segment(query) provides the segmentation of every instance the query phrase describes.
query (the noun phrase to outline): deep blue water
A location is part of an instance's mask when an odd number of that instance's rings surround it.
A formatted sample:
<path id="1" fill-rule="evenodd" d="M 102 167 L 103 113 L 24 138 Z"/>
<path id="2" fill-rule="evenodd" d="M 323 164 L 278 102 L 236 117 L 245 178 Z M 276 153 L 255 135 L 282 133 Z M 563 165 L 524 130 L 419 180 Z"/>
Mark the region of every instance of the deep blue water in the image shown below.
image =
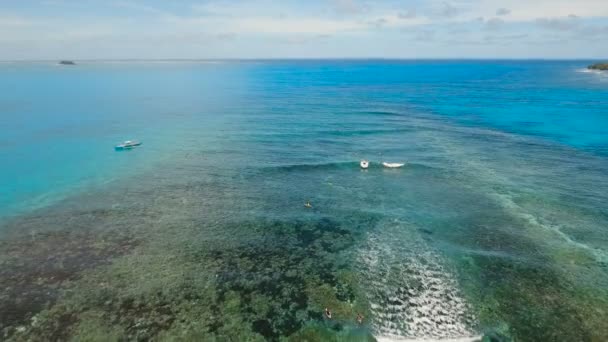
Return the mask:
<path id="1" fill-rule="evenodd" d="M 484 127 L 504 132 L 536 137 L 542 140 L 606 156 L 608 147 L 607 76 L 581 72 L 587 62 L 503 61 L 274 61 L 270 62 L 188 63 L 86 63 L 72 69 L 43 63 L 5 63 L 0 66 L 0 104 L 2 111 L 0 131 L 0 156 L 3 162 L 0 178 L 2 215 L 33 206 L 44 205 L 84 186 L 101 184 L 131 171 L 129 166 L 154 161 L 184 139 L 180 130 L 189 125 L 215 125 L 224 120 L 231 124 L 248 120 L 255 115 L 282 115 L 285 119 L 275 124 L 297 124 L 301 129 L 289 133 L 301 136 L 284 136 L 289 144 L 291 138 L 323 139 L 323 131 L 317 133 L 311 128 L 326 125 L 327 130 L 363 132 L 380 128 L 390 130 L 390 125 L 373 122 L 382 110 L 392 110 L 402 115 L 415 114 L 450 120 L 455 124 Z M 147 148 L 127 158 L 110 150 L 113 144 L 129 138 L 145 139 Z M 342 122 L 352 112 L 361 112 L 360 122 Z M 265 127 L 256 127 L 249 131 L 264 133 Z M 130 158 L 145 159 L 133 162 Z"/>
<path id="2" fill-rule="evenodd" d="M 308 332 L 360 338 L 368 333 L 379 338 L 455 338 L 494 334 L 522 339 L 600 339 L 608 334 L 602 320 L 608 313 L 608 253 L 608 74 L 584 72 L 587 61 L 291 61 L 167 62 L 83 62 L 68 68 L 46 63 L 2 63 L 0 67 L 0 211 L 5 230 L 28 234 L 49 228 L 75 232 L 90 227 L 118 228 L 147 237 L 143 247 L 178 254 L 221 246 L 226 256 L 197 256 L 200 277 L 215 272 L 218 293 L 203 298 L 240 298 L 240 311 L 223 313 L 248 336 L 249 329 L 269 339 Z M 354 287 L 350 306 L 365 311 L 368 321 L 362 332 L 345 322 L 344 329 L 324 327 L 313 313 L 329 301 L 343 300 L 342 289 Z M 262 298 L 269 303 L 299 302 L 284 293 L 306 293 L 304 306 L 266 311 L 243 304 Z M 151 261 L 137 267 L 152 275 L 186 266 Z M 138 293 L 145 298 L 148 288 L 173 286 L 138 278 L 126 293 Z M 118 153 L 112 146 L 126 139 L 142 140 L 142 147 Z M 380 161 L 408 162 L 402 170 L 381 169 Z M 277 310 L 295 315 L 286 323 L 270 313 Z M 360 171 L 357 162 L 363 158 L 373 161 L 370 170 Z M 265 279 L 272 278 L 280 289 L 270 293 Z M 204 331 L 223 337 L 230 328 Z M 337 316 L 349 310 L 335 303 Z M 305 200 L 313 203 L 313 211 L 302 208 Z M 318 263 L 328 270 L 325 274 L 313 266 Z M 118 327 L 108 323 L 109 329 L 122 333 Z M 261 270 L 247 265 L 263 263 Z"/>

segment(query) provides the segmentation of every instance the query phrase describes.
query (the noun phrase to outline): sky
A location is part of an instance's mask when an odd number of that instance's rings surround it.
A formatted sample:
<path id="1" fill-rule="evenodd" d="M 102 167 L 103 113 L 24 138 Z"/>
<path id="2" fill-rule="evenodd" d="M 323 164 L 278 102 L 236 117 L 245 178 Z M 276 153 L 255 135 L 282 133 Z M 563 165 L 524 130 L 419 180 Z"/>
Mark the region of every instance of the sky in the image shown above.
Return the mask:
<path id="1" fill-rule="evenodd" d="M 608 0 L 345 0 L 271 1 L 267 0 L 0 0 L 0 60 L 93 59 L 174 59 L 255 58 L 538 58 L 561 59 L 579 58 L 608 59 Z"/>

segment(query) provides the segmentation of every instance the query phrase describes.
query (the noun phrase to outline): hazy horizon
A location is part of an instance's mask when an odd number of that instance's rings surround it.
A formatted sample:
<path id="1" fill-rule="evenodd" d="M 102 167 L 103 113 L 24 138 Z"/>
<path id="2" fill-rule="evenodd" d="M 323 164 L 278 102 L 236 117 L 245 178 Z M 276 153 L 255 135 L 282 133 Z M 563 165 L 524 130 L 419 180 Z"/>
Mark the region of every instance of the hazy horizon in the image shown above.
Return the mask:
<path id="1" fill-rule="evenodd" d="M 20 62 L 43 63 L 51 62 L 53 63 L 61 61 L 88 62 L 234 62 L 277 61 L 447 61 L 516 61 L 529 62 L 540 61 L 556 62 L 565 61 L 603 61 L 608 59 L 608 57 L 604 58 L 537 58 L 515 57 L 511 58 L 485 57 L 417 57 L 350 57 L 346 56 L 344 57 L 261 57 L 244 58 L 232 57 L 226 58 L 190 58 L 186 57 L 180 58 L 126 58 L 90 59 L 73 59 L 67 58 L 45 59 L 28 59 L 0 60 L 0 63 L 16 63 Z"/>
<path id="2" fill-rule="evenodd" d="M 77 2 L 61 0 L 35 0 L 23 1 L 7 0 L 0 5 L 0 61 L 18 61 L 71 59 L 77 60 L 258 59 L 573 59 L 608 59 L 608 2 L 600 0 L 556 1 L 543 0 L 534 2 L 519 0 L 394 1 L 340 0 L 286 1 L 278 4 L 267 0 L 237 1 L 213 0 L 198 1 L 120 0 L 102 2 L 92 0 Z"/>

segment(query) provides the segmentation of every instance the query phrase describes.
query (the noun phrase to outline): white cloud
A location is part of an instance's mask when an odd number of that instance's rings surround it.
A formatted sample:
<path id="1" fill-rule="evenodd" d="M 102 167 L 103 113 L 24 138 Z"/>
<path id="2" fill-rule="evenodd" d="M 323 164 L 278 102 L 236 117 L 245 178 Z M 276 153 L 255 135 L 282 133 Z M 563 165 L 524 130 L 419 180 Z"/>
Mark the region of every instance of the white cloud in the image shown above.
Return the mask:
<path id="1" fill-rule="evenodd" d="M 410 9 L 404 12 L 399 12 L 398 16 L 403 19 L 412 19 L 416 17 L 417 16 L 416 11 L 415 9 Z"/>
<path id="2" fill-rule="evenodd" d="M 540 18 L 536 21 L 538 25 L 546 29 L 552 30 L 563 31 L 571 31 L 579 28 L 581 24 L 578 17 L 574 15 L 570 15 L 562 18 Z"/>
<path id="3" fill-rule="evenodd" d="M 504 0 L 475 0 L 469 8 L 461 15 L 471 18 L 489 16 L 496 14 L 496 9 L 508 5 L 510 12 L 509 16 L 504 16 L 503 20 L 508 21 L 534 21 L 538 18 L 554 18 L 565 17 L 571 14 L 577 15 L 580 17 L 608 17 L 608 1 L 604 0 L 532 0 L 511 0 L 507 2 Z"/>
<path id="4" fill-rule="evenodd" d="M 356 0 L 332 0 L 333 5 L 336 11 L 342 14 L 357 14 L 362 13 L 368 10 L 368 7 L 364 4 L 363 4 Z"/>
<path id="5" fill-rule="evenodd" d="M 416 31 L 414 36 L 414 40 L 420 42 L 432 42 L 435 38 L 436 32 L 433 30 L 423 29 L 425 30 Z"/>
<path id="6" fill-rule="evenodd" d="M 497 30 L 501 28 L 502 28 L 505 23 L 501 18 L 492 18 L 486 21 L 485 20 L 484 28 L 488 30 Z"/>
<path id="7" fill-rule="evenodd" d="M 7 14 L 1 14 L 0 12 L 0 27 L 9 28 L 21 28 L 32 25 L 32 21 L 20 16 Z"/>
<path id="8" fill-rule="evenodd" d="M 348 20 L 332 20 L 317 18 L 269 18 L 260 17 L 256 18 L 246 18 L 231 20 L 224 23 L 236 31 L 246 33 L 283 34 L 288 34 L 292 33 L 299 34 L 333 34 L 341 32 L 365 29 L 367 25 L 356 21 Z"/>
<path id="9" fill-rule="evenodd" d="M 509 9 L 505 8 L 499 8 L 498 10 L 497 8 L 496 15 L 499 16 L 503 16 L 508 15 L 512 12 Z"/>
<path id="10" fill-rule="evenodd" d="M 452 4 L 447 2 L 442 2 L 438 7 L 436 11 L 436 15 L 449 18 L 455 17 L 459 14 L 463 12 L 464 11 L 460 8 L 456 7 Z"/>
<path id="11" fill-rule="evenodd" d="M 138 11 L 148 13 L 159 15 L 169 15 L 169 13 L 167 12 L 151 6 L 143 5 L 142 4 L 130 1 L 112 1 L 107 3 L 116 7 Z"/>
<path id="12" fill-rule="evenodd" d="M 457 38 L 470 45 L 482 46 L 501 41 L 519 42 L 536 40 L 542 41 L 551 34 L 552 39 L 572 40 L 579 34 L 599 40 L 608 36 L 608 0 L 463 0 L 426 0 L 404 5 L 402 1 L 343 0 L 297 1 L 250 0 L 222 0 L 154 2 L 143 0 L 110 0 L 106 2 L 45 0 L 55 4 L 53 15 L 46 15 L 41 11 L 0 12 L 0 41 L 31 48 L 34 53 L 38 47 L 52 46 L 65 48 L 71 46 L 105 46 L 106 50 L 122 51 L 129 44 L 153 51 L 156 43 L 188 51 L 188 46 L 205 47 L 214 53 L 211 47 L 233 48 L 248 57 L 251 48 L 279 44 L 286 49 L 295 48 L 285 44 L 305 44 L 310 47 L 317 46 L 315 53 L 332 48 L 345 47 L 344 55 L 363 50 L 362 46 L 372 45 L 379 47 L 376 51 L 396 51 L 397 42 L 425 42 L 424 47 L 440 49 L 450 52 L 453 45 L 446 42 Z M 259 48 L 262 55 L 267 50 Z"/>

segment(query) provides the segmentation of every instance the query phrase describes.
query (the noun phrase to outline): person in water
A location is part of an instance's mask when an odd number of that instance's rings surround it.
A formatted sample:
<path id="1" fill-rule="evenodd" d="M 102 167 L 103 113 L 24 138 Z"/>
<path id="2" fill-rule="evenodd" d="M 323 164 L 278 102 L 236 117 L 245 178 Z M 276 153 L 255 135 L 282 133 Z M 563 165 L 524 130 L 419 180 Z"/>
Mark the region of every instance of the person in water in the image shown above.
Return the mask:
<path id="1" fill-rule="evenodd" d="M 364 317 L 364 316 L 359 313 L 357 314 L 357 318 L 356 318 L 358 323 L 361 324 L 363 323 Z"/>
<path id="2" fill-rule="evenodd" d="M 305 207 L 310 208 L 312 208 L 312 204 L 311 206 L 310 201 L 308 201 L 305 203 Z"/>
<path id="3" fill-rule="evenodd" d="M 332 317 L 331 311 L 327 308 L 325 308 L 325 314 L 328 319 L 331 319 Z"/>

